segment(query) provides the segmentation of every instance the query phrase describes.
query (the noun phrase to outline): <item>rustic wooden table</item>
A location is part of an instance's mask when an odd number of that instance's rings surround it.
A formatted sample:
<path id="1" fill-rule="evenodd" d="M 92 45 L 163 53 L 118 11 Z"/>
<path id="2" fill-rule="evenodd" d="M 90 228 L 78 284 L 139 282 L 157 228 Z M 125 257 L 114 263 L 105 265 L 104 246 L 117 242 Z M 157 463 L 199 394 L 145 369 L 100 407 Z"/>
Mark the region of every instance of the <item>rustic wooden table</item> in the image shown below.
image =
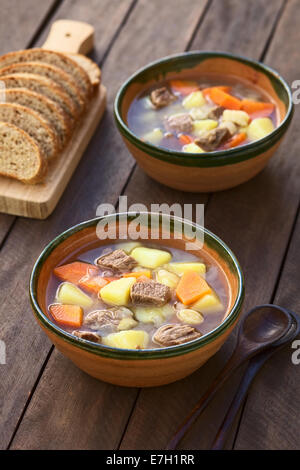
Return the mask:
<path id="1" fill-rule="evenodd" d="M 129 203 L 140 202 L 149 205 L 153 202 L 205 203 L 205 225 L 227 242 L 240 260 L 246 279 L 245 311 L 256 304 L 274 302 L 299 312 L 300 221 L 297 217 L 299 198 L 300 141 L 297 130 L 298 108 L 287 138 L 266 169 L 255 179 L 235 189 L 215 194 L 187 194 L 166 188 L 148 178 L 136 165 L 123 144 L 114 124 L 112 110 L 114 97 L 121 83 L 135 70 L 153 60 L 172 53 L 191 49 L 228 51 L 261 60 L 278 70 L 290 84 L 299 77 L 299 35 L 300 7 L 299 0 L 251 0 L 84 0 L 0 0 L 0 53 L 42 44 L 53 20 L 61 18 L 79 19 L 93 24 L 96 31 L 94 58 L 103 69 L 103 81 L 108 89 L 108 110 L 55 212 L 44 222 L 0 214 L 0 337 L 7 345 L 7 364 L 0 367 L 0 448 L 27 449 L 163 449 L 175 429 L 226 361 L 235 343 L 234 334 L 217 355 L 193 375 L 175 384 L 154 389 L 121 388 L 97 381 L 83 373 L 53 347 L 37 325 L 31 313 L 28 296 L 28 280 L 34 261 L 44 246 L 56 235 L 70 226 L 95 216 L 97 205 L 103 202 L 117 204 L 120 193 L 127 195 Z M 227 447 L 234 449 L 296 449 L 300 447 L 299 428 L 300 367 L 291 363 L 292 348 L 287 348 L 269 361 L 257 378 L 230 436 Z M 208 449 L 240 379 L 240 371 L 224 388 L 181 444 L 184 449 Z"/>

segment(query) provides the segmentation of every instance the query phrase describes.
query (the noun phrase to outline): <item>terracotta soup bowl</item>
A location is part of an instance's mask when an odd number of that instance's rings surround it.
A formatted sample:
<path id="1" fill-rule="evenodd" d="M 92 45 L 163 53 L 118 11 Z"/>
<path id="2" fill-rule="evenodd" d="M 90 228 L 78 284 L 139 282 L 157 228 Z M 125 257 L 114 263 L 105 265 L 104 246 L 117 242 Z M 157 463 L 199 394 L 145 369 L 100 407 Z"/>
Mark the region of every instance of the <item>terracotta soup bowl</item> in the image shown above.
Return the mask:
<path id="1" fill-rule="evenodd" d="M 117 126 L 127 147 L 138 163 L 149 176 L 162 183 L 173 188 L 190 192 L 207 192 L 224 190 L 238 185 L 245 182 L 260 172 L 278 147 L 290 124 L 293 112 L 292 96 L 288 85 L 276 71 L 256 61 L 230 54 L 218 52 L 190 52 L 167 57 L 152 63 L 143 68 L 130 77 L 121 87 L 116 97 L 114 110 Z M 129 129 L 127 119 L 128 111 L 133 100 L 158 82 L 174 79 L 188 79 L 201 80 L 201 77 L 222 77 L 239 81 L 261 90 L 276 106 L 278 126 L 267 136 L 259 140 L 235 148 L 217 151 L 200 153 L 186 153 L 179 151 L 171 150 L 151 144 L 142 140 Z"/>
<path id="2" fill-rule="evenodd" d="M 176 381 L 194 372 L 219 350 L 236 324 L 240 315 L 244 295 L 243 278 L 237 259 L 228 247 L 215 235 L 207 230 L 186 220 L 164 215 L 157 215 L 155 223 L 159 234 L 158 238 L 149 240 L 153 214 L 146 214 L 147 221 L 141 224 L 142 239 L 148 237 L 148 243 L 185 250 L 189 239 L 177 227 L 195 231 L 195 237 L 193 254 L 202 259 L 208 264 L 215 264 L 220 270 L 228 296 L 228 306 L 221 323 L 213 330 L 197 339 L 184 344 L 156 349 L 133 350 L 113 348 L 78 338 L 59 327 L 50 317 L 47 307 L 46 292 L 53 268 L 71 258 L 76 259 L 82 252 L 108 244 L 120 242 L 119 231 L 126 232 L 130 224 L 137 217 L 133 212 L 123 214 L 106 216 L 88 221 L 71 228 L 54 239 L 44 250 L 39 257 L 33 269 L 30 284 L 30 298 L 36 320 L 58 349 L 81 369 L 95 378 L 111 383 L 124 386 L 141 387 L 158 386 Z M 99 239 L 98 223 L 116 221 L 117 230 L 115 239 L 104 240 Z M 169 239 L 164 237 L 168 226 Z"/>

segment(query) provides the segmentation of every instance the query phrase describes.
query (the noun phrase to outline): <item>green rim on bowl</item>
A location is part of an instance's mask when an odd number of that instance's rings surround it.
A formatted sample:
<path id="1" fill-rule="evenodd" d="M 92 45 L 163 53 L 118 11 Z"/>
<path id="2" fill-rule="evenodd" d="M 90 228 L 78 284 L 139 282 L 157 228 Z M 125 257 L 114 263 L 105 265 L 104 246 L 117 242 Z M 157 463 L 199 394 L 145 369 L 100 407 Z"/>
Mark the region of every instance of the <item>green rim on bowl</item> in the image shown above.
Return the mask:
<path id="1" fill-rule="evenodd" d="M 178 165 L 196 167 L 209 167 L 229 165 L 253 158 L 258 154 L 266 151 L 282 138 L 291 121 L 293 113 L 293 106 L 291 90 L 285 80 L 272 68 L 256 61 L 240 56 L 222 52 L 193 51 L 169 56 L 149 64 L 139 70 L 128 79 L 120 88 L 116 97 L 114 105 L 114 115 L 117 126 L 122 135 L 131 143 L 139 149 L 157 159 Z M 223 58 L 241 62 L 265 74 L 271 82 L 276 93 L 284 103 L 286 108 L 286 114 L 282 122 L 268 135 L 260 140 L 249 143 L 242 146 L 227 150 L 198 153 L 186 153 L 168 149 L 144 142 L 131 131 L 125 122 L 121 114 L 122 103 L 129 86 L 134 83 L 146 83 L 151 79 L 162 80 L 169 71 L 178 72 L 182 70 L 190 69 L 196 66 L 203 61 L 214 58 Z"/>
<path id="2" fill-rule="evenodd" d="M 79 224 L 67 230 L 50 242 L 41 253 L 34 266 L 31 274 L 29 291 L 31 304 L 35 315 L 39 321 L 44 327 L 75 346 L 95 354 L 105 357 L 124 360 L 137 359 L 161 359 L 180 355 L 191 352 L 205 345 L 215 339 L 225 331 L 236 319 L 241 309 L 244 296 L 244 286 L 243 275 L 239 264 L 234 254 L 222 240 L 208 230 L 185 219 L 179 219 L 175 217 L 164 214 L 159 214 L 159 223 L 161 224 L 163 219 L 167 217 L 170 222 L 170 228 L 174 230 L 174 221 L 180 221 L 184 226 L 188 226 L 193 229 L 194 233 L 204 233 L 205 243 L 218 251 L 226 261 L 231 270 L 236 274 L 238 282 L 238 291 L 236 299 L 230 312 L 222 323 L 212 331 L 204 335 L 200 338 L 181 345 L 155 349 L 134 350 L 113 348 L 78 338 L 65 331 L 57 325 L 43 312 L 38 303 L 37 298 L 37 288 L 39 276 L 41 270 L 44 262 L 48 257 L 58 246 L 62 242 L 74 234 L 84 229 L 95 226 L 104 219 L 108 222 L 119 217 L 126 217 L 128 223 L 136 218 L 137 213 L 119 213 L 93 219 Z M 147 213 L 151 216 L 151 212 Z"/>

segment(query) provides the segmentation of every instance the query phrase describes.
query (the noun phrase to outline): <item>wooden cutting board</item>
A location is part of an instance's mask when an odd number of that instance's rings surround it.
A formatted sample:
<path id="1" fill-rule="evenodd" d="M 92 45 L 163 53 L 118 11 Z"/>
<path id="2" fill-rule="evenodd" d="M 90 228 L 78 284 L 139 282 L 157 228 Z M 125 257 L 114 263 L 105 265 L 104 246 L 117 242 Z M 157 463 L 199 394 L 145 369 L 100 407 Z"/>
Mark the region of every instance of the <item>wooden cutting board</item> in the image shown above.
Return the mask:
<path id="1" fill-rule="evenodd" d="M 100 84 L 91 100 L 88 108 L 75 129 L 67 145 L 50 165 L 46 179 L 44 183 L 35 185 L 26 185 L 8 178 L 0 176 L 0 212 L 15 215 L 39 219 L 45 219 L 53 212 L 84 152 L 101 119 L 106 107 L 106 88 Z M 59 20 L 53 24 L 49 35 L 43 46 L 46 49 L 51 49 L 62 52 L 73 52 L 87 54 L 93 46 L 94 29 L 90 24 L 68 20 Z"/>

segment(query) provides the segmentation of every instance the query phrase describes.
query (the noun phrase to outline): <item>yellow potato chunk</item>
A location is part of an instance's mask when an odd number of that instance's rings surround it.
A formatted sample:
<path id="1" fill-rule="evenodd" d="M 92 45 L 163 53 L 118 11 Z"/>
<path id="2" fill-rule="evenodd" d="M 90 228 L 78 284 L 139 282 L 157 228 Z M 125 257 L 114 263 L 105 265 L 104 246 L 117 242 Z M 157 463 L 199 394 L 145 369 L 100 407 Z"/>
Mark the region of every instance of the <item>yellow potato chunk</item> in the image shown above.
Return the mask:
<path id="1" fill-rule="evenodd" d="M 191 153 L 203 153 L 204 151 L 201 147 L 196 144 L 192 142 L 191 143 L 184 145 L 182 149 L 184 152 Z"/>
<path id="2" fill-rule="evenodd" d="M 131 256 L 142 266 L 147 268 L 154 269 L 164 264 L 169 262 L 173 256 L 169 252 L 157 249 L 148 248 L 142 247 L 137 247 L 131 252 Z"/>
<path id="3" fill-rule="evenodd" d="M 116 245 L 116 249 L 120 249 L 124 251 L 126 252 L 124 253 L 130 254 L 133 249 L 139 246 L 141 246 L 141 243 L 139 242 L 125 242 Z"/>
<path id="4" fill-rule="evenodd" d="M 145 331 L 139 330 L 131 330 L 127 331 L 122 331 L 114 333 L 108 335 L 102 339 L 103 344 L 111 347 L 125 349 L 144 349 L 147 347 L 149 340 L 149 335 Z"/>
<path id="5" fill-rule="evenodd" d="M 271 133 L 274 129 L 274 126 L 272 120 L 266 117 L 264 118 L 259 118 L 255 119 L 249 124 L 247 133 L 250 140 L 257 140 L 262 138 L 266 136 Z"/>
<path id="6" fill-rule="evenodd" d="M 105 286 L 100 290 L 99 295 L 102 300 L 109 305 L 125 306 L 129 304 L 130 298 L 130 289 L 132 285 L 136 282 L 136 278 L 132 277 L 122 278 L 111 282 Z"/>
<path id="7" fill-rule="evenodd" d="M 203 322 L 204 320 L 203 316 L 198 312 L 194 310 L 190 309 L 183 309 L 176 313 L 177 318 L 181 321 L 186 324 L 199 324 Z"/>
<path id="8" fill-rule="evenodd" d="M 120 331 L 124 330 L 128 330 L 135 327 L 138 323 L 137 321 L 132 318 L 123 318 L 120 322 L 117 328 Z"/>
<path id="9" fill-rule="evenodd" d="M 239 126 L 244 127 L 248 125 L 250 118 L 247 112 L 239 110 L 224 110 L 222 117 L 223 121 L 230 121 L 238 125 Z"/>
<path id="10" fill-rule="evenodd" d="M 203 132 L 209 131 L 217 127 L 218 125 L 218 121 L 211 119 L 205 119 L 201 120 L 195 120 L 193 123 L 193 129 L 195 134 L 200 136 Z"/>
<path id="11" fill-rule="evenodd" d="M 173 262 L 165 266 L 166 269 L 180 276 L 181 275 L 188 271 L 194 271 L 201 275 L 205 278 L 206 268 L 206 267 L 204 263 L 194 262 L 182 263 L 184 262 Z"/>
<path id="12" fill-rule="evenodd" d="M 223 306 L 217 295 L 215 293 L 211 293 L 204 296 L 196 302 L 191 306 L 192 308 L 193 309 L 204 314 L 208 314 L 208 313 L 221 311 L 223 308 Z"/>
<path id="13" fill-rule="evenodd" d="M 88 308 L 92 306 L 93 300 L 86 294 L 74 284 L 67 282 L 63 282 L 59 287 L 57 291 L 56 298 L 60 303 L 65 304 L 77 305 L 83 308 Z"/>
<path id="14" fill-rule="evenodd" d="M 206 101 L 201 91 L 194 91 L 184 98 L 182 104 L 185 109 L 191 109 L 196 107 L 200 107 L 206 103 Z"/>
<path id="15" fill-rule="evenodd" d="M 162 307 L 138 307 L 134 308 L 134 313 L 135 317 L 139 322 L 144 323 L 152 323 L 156 326 L 159 326 L 171 316 L 173 315 L 174 311 L 171 305 L 168 304 Z"/>
<path id="16" fill-rule="evenodd" d="M 156 276 L 156 280 L 161 283 L 171 288 L 176 288 L 177 285 L 179 281 L 179 277 L 174 273 L 171 272 L 164 269 L 161 269 L 157 271 Z"/>
<path id="17" fill-rule="evenodd" d="M 161 141 L 163 137 L 163 133 L 161 129 L 157 128 L 152 131 L 144 135 L 144 137 L 143 137 L 146 142 L 149 142 L 155 145 L 156 145 Z"/>

